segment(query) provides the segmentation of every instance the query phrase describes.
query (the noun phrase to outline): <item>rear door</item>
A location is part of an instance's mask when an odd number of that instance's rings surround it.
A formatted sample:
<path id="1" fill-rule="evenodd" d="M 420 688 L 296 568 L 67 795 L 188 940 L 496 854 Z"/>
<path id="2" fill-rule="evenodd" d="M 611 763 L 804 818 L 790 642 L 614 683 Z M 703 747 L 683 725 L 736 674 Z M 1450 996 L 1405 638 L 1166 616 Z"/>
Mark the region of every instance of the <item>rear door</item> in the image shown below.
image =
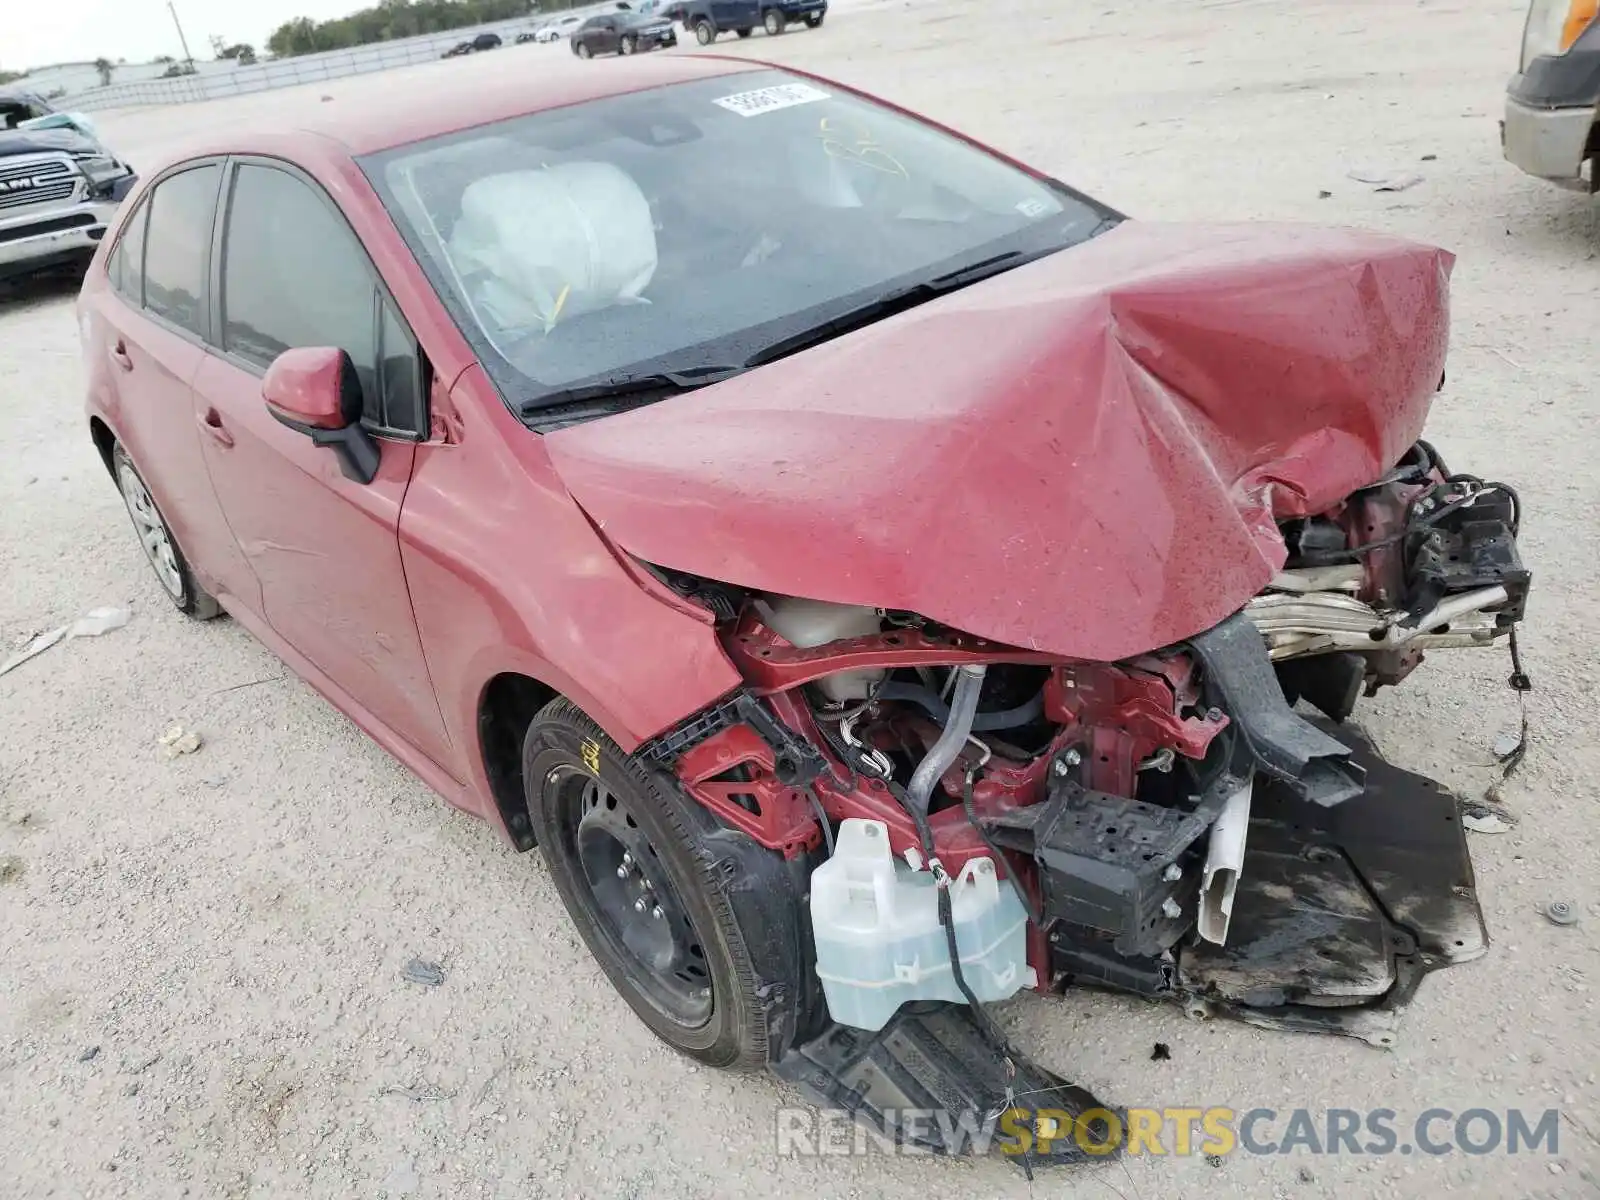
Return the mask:
<path id="1" fill-rule="evenodd" d="M 276 160 L 238 159 L 229 164 L 212 272 L 217 350 L 200 365 L 194 384 L 196 411 L 211 479 L 238 544 L 261 582 L 264 617 L 274 630 L 353 698 L 436 763 L 449 762 L 447 737 L 421 649 L 400 556 L 397 525 L 420 433 L 426 429 L 423 357 L 401 314 L 338 207 L 310 177 Z M 366 485 L 344 477 L 334 454 L 272 418 L 262 399 L 262 376 L 281 351 L 306 346 L 336 346 L 349 353 L 363 384 L 366 423 L 380 441 L 378 477 Z"/>
<path id="2" fill-rule="evenodd" d="M 191 383 L 205 357 L 210 243 L 223 163 L 213 160 L 183 166 L 160 179 L 147 191 L 121 232 L 107 264 L 111 292 L 101 292 L 94 312 L 105 324 L 87 344 L 107 357 L 108 369 L 95 368 L 108 383 L 115 433 L 129 454 L 202 584 L 215 594 L 256 608 L 260 599 L 252 573 L 242 559 L 220 511 L 205 466 L 191 400 Z"/>

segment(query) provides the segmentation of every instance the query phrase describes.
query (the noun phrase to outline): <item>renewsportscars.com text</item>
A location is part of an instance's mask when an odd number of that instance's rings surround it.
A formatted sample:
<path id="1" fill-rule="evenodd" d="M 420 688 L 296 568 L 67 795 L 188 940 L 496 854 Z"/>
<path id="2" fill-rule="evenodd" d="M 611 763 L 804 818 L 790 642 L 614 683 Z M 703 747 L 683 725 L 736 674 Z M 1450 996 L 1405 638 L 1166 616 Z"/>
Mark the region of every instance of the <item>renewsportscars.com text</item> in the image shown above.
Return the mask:
<path id="1" fill-rule="evenodd" d="M 844 1111 L 781 1107 L 775 1117 L 776 1148 L 780 1157 L 929 1153 L 921 1143 L 933 1141 L 975 1153 L 1046 1154 L 1073 1146 L 1089 1155 L 1127 1154 L 1224 1157 L 1232 1154 L 1337 1156 L 1559 1154 L 1560 1110 L 1541 1110 L 1434 1107 L 1409 1116 L 1386 1108 L 1273 1109 L 1194 1106 L 1084 1111 L 1011 1109 L 997 1115 L 929 1109 L 899 1109 L 886 1114 L 907 1136 L 902 1143 L 857 1123 Z"/>

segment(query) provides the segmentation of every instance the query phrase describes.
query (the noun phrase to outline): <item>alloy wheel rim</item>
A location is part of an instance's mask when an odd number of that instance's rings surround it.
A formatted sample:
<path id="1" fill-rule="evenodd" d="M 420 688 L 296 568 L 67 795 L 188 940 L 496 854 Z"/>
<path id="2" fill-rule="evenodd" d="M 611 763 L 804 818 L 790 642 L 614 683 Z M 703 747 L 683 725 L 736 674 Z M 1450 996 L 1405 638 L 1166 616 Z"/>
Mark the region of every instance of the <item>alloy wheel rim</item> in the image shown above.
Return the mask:
<path id="1" fill-rule="evenodd" d="M 183 600 L 184 588 L 170 534 L 146 487 L 138 476 L 125 461 L 117 467 L 118 481 L 142 548 L 165 591 L 177 602 Z"/>

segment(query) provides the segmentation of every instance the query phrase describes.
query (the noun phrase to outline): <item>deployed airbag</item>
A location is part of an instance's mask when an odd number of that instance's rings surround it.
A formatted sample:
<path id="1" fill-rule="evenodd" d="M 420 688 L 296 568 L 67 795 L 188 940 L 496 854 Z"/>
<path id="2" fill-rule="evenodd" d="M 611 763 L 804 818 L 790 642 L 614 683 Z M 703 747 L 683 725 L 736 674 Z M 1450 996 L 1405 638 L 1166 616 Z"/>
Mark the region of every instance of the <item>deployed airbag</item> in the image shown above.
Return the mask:
<path id="1" fill-rule="evenodd" d="M 494 175 L 473 182 L 462 194 L 461 215 L 451 234 L 449 250 L 457 271 L 466 279 L 479 278 L 468 290 L 502 328 L 551 327 L 561 319 L 637 301 L 655 273 L 657 257 L 653 220 L 647 199 L 626 172 L 606 162 L 579 162 Z"/>

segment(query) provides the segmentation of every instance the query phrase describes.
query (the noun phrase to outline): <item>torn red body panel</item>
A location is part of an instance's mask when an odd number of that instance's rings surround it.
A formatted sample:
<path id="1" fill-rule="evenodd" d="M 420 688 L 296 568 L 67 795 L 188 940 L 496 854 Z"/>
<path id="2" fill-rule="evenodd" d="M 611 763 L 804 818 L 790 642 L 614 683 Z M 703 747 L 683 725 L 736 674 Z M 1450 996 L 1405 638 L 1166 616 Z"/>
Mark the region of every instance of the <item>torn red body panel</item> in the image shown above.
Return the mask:
<path id="1" fill-rule="evenodd" d="M 713 387 L 547 436 L 548 451 L 567 488 L 618 546 L 649 562 L 766 591 L 915 612 L 980 637 L 1059 655 L 1111 662 L 1206 630 L 1245 603 L 1285 561 L 1276 520 L 1320 512 L 1383 474 L 1418 437 L 1444 368 L 1451 254 L 1378 234 L 1282 226 L 1182 226 L 1130 221 L 1095 239 Z"/>
<path id="2" fill-rule="evenodd" d="M 742 830 L 768 849 L 778 850 L 791 858 L 822 841 L 814 811 L 800 790 L 784 785 L 774 776 L 775 761 L 772 749 L 749 724 L 736 724 L 712 736 L 685 752 L 676 767 L 678 776 L 692 795 L 734 828 Z"/>

